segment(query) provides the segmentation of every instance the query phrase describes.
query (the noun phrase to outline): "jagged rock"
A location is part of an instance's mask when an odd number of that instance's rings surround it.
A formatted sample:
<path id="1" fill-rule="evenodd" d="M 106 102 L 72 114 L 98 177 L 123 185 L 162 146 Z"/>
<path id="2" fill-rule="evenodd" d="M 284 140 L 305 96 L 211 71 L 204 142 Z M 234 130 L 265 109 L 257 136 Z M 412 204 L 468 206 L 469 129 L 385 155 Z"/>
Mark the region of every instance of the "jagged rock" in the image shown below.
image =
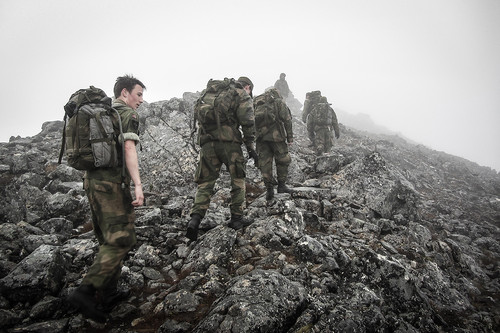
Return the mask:
<path id="1" fill-rule="evenodd" d="M 50 181 L 48 185 L 44 187 L 46 190 L 53 194 L 58 193 L 67 193 L 72 196 L 77 195 L 81 196 L 85 195 L 83 188 L 83 182 L 62 182 L 56 179 L 57 180 Z"/>
<path id="2" fill-rule="evenodd" d="M 271 270 L 257 270 L 236 278 L 229 282 L 230 286 L 208 314 L 193 330 L 193 332 L 278 332 L 285 331 L 295 320 L 295 316 L 303 308 L 306 298 L 307 292 L 300 284 L 289 280 L 281 274 Z"/>
<path id="3" fill-rule="evenodd" d="M 45 235 L 30 235 L 22 239 L 22 247 L 26 252 L 30 253 L 34 251 L 42 245 L 49 245 L 60 246 L 67 238 L 62 237 L 59 235 L 52 235 L 49 234 Z"/>
<path id="4" fill-rule="evenodd" d="M 201 301 L 201 297 L 193 294 L 185 290 L 179 290 L 181 291 L 174 292 L 167 295 L 164 301 L 164 307 L 166 315 L 172 315 L 187 314 L 195 312 Z"/>
<path id="5" fill-rule="evenodd" d="M 47 181 L 45 176 L 37 173 L 32 172 L 28 172 L 19 176 L 15 184 L 19 187 L 26 186 L 28 185 L 37 189 L 38 190 L 43 187 L 46 183 Z"/>
<path id="6" fill-rule="evenodd" d="M 68 331 L 68 324 L 69 320 L 67 318 L 65 319 L 53 320 L 49 321 L 36 323 L 22 326 L 16 328 L 16 332 L 27 333 L 40 332 L 44 332 L 63 333 Z"/>
<path id="7" fill-rule="evenodd" d="M 56 193 L 49 196 L 43 205 L 44 212 L 49 216 L 58 217 L 65 217 L 76 222 L 75 224 L 83 221 L 86 215 L 79 214 L 80 206 L 80 202 L 79 198 L 75 197 L 70 194 L 62 193 Z"/>
<path id="8" fill-rule="evenodd" d="M 151 266 L 156 267 L 161 265 L 161 259 L 159 256 L 159 250 L 151 245 L 142 244 L 136 252 L 133 258 L 133 262 L 137 265 L 144 266 L 142 267 L 147 267 Z"/>
<path id="9" fill-rule="evenodd" d="M 223 226 L 219 226 L 210 230 L 200 238 L 199 242 L 194 245 L 194 248 L 186 259 L 185 264 L 182 269 L 184 271 L 204 272 L 210 265 L 215 264 L 222 267 L 226 267 L 227 266 L 231 256 L 231 249 L 235 243 L 237 234 L 233 229 Z"/>
<path id="10" fill-rule="evenodd" d="M 60 309 L 63 302 L 60 298 L 48 295 L 41 300 L 32 307 L 30 314 L 30 318 L 34 320 L 49 319 Z"/>
<path id="11" fill-rule="evenodd" d="M 49 294 L 54 295 L 59 292 L 63 283 L 67 264 L 61 252 L 60 246 L 42 245 L 24 259 L 6 276 L 0 280 L 0 288 L 3 294 L 8 290 L 6 295 L 8 299 L 14 302 L 27 302 L 32 303 Z"/>
<path id="12" fill-rule="evenodd" d="M 69 237 L 72 233 L 73 227 L 73 222 L 70 221 L 64 218 L 51 218 L 51 219 L 37 223 L 37 227 L 41 229 L 48 234 L 55 234 Z"/>
<path id="13" fill-rule="evenodd" d="M 157 225 L 161 224 L 162 218 L 162 213 L 160 209 L 156 208 L 154 209 L 138 219 L 137 222 L 138 225 Z"/>
<path id="14" fill-rule="evenodd" d="M 75 169 L 64 164 L 56 165 L 56 169 L 47 174 L 47 178 L 53 180 L 55 179 L 60 181 L 61 182 L 77 182 L 81 183 L 82 181 L 83 176 L 83 172 Z"/>
<path id="15" fill-rule="evenodd" d="M 338 172 L 344 164 L 344 158 L 342 155 L 332 154 L 328 154 L 326 155 L 320 156 L 316 158 L 315 171 L 320 174 L 328 173 L 332 174 Z"/>

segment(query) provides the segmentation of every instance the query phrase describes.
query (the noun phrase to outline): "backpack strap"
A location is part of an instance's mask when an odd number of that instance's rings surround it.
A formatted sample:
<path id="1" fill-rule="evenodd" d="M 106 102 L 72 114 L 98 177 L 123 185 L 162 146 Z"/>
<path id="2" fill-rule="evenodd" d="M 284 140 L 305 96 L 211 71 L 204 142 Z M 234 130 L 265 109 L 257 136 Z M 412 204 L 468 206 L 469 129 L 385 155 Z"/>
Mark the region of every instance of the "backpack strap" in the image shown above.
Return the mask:
<path id="1" fill-rule="evenodd" d="M 121 136 L 122 141 L 121 145 L 122 149 L 122 162 L 121 179 L 122 179 L 121 186 L 123 190 L 125 187 L 125 149 L 124 147 L 125 143 L 123 140 L 123 131 L 122 126 L 121 117 L 119 113 L 115 108 L 111 107 L 112 110 L 116 112 L 118 120 L 120 134 L 119 135 L 119 139 Z"/>
<path id="2" fill-rule="evenodd" d="M 193 123 L 193 133 L 196 129 L 196 125 L 197 123 L 202 133 L 204 134 L 207 132 L 206 131 L 202 123 L 198 118 L 198 116 L 197 112 L 194 112 Z M 203 100 L 207 93 L 207 89 L 205 89 L 202 91 L 202 95 L 198 98 L 194 107 L 195 111 L 198 105 L 202 104 Z"/>
<path id="3" fill-rule="evenodd" d="M 63 134 L 62 136 L 61 147 L 58 160 L 58 164 L 61 164 L 63 155 L 64 154 L 66 137 L 66 125 L 67 115 L 65 112 L 64 119 Z"/>

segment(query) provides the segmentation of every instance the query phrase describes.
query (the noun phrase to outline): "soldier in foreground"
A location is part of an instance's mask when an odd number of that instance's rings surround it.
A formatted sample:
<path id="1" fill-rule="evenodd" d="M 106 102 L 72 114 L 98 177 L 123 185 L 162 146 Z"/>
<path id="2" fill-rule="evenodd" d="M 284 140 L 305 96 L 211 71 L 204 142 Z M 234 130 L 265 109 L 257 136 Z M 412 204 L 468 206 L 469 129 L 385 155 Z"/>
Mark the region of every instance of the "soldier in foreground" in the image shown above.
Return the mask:
<path id="1" fill-rule="evenodd" d="M 271 200 L 274 196 L 273 159 L 275 160 L 278 185 L 277 189 L 278 193 L 288 193 L 292 191 L 285 184 L 288 174 L 288 169 L 291 159 L 288 149 L 288 145 L 292 144 L 293 140 L 292 119 L 291 112 L 283 100 L 277 89 L 271 88 L 263 94 L 256 97 L 254 101 L 256 133 L 257 133 L 257 149 L 259 165 L 266 188 L 266 200 Z"/>
<path id="2" fill-rule="evenodd" d="M 244 142 L 249 155 L 257 164 L 257 154 L 255 150 L 255 122 L 252 97 L 253 83 L 246 77 L 240 77 L 236 82 L 234 79 L 210 80 L 195 105 L 195 119 L 198 125 L 198 143 L 201 147 L 198 165 L 195 176 L 195 181 L 198 185 L 194 203 L 191 212 L 191 219 L 187 227 L 186 237 L 193 241 L 197 240 L 199 226 L 208 209 L 215 185 L 223 163 L 231 175 L 231 202 L 230 206 L 231 216 L 228 226 L 236 230 L 251 224 L 249 220 L 243 218 L 243 211 L 246 193 L 245 183 L 246 171 L 245 167 L 246 163 L 241 146 Z"/>
<path id="3" fill-rule="evenodd" d="M 113 105 L 120 115 L 123 132 L 123 137 L 119 138 L 120 145 L 124 145 L 125 156 L 120 155 L 121 163 L 125 163 L 126 169 L 126 177 L 122 179 L 122 167 L 102 168 L 86 171 L 84 178 L 84 188 L 90 205 L 94 232 L 100 245 L 96 258 L 79 286 L 67 299 L 75 306 L 86 316 L 98 322 L 106 322 L 106 314 L 119 302 L 129 297 L 129 291 L 118 291 L 118 280 L 121 274 L 122 260 L 136 243 L 136 234 L 134 226 L 135 218 L 134 208 L 143 205 L 144 197 L 139 171 L 136 144 L 139 140 L 139 116 L 136 110 L 143 102 L 143 91 L 145 87 L 142 82 L 131 76 L 118 77 L 114 87 L 114 94 L 115 98 Z M 130 190 L 130 181 L 133 181 L 135 186 L 135 199 L 133 199 Z M 100 296 L 101 302 L 97 303 L 96 296 Z M 114 131 L 119 133 L 117 124 Z"/>

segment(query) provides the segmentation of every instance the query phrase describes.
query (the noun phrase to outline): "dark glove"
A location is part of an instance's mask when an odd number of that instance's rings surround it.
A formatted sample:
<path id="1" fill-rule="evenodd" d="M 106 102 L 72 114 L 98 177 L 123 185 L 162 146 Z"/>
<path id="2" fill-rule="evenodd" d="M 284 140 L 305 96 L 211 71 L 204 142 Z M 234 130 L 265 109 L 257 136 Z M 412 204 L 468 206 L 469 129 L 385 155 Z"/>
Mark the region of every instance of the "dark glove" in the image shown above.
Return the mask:
<path id="1" fill-rule="evenodd" d="M 249 155 L 249 157 L 253 159 L 256 166 L 258 163 L 258 156 L 255 150 L 254 150 L 250 148 L 250 149 L 247 150 Z"/>
<path id="2" fill-rule="evenodd" d="M 336 140 L 337 139 L 340 137 L 340 133 L 335 133 Z"/>

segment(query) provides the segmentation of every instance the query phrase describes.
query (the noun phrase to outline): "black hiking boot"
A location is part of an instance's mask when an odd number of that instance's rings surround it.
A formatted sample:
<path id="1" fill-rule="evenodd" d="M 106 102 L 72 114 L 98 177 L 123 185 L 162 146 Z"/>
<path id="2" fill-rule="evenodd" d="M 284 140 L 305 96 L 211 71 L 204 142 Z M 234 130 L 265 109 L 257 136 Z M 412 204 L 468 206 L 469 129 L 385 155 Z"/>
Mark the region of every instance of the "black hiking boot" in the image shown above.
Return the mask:
<path id="1" fill-rule="evenodd" d="M 251 224 L 254 222 L 253 219 L 244 218 L 242 215 L 231 215 L 231 219 L 229 223 L 228 222 L 228 227 L 229 227 L 235 230 L 238 230 Z"/>
<path id="2" fill-rule="evenodd" d="M 109 287 L 103 290 L 102 293 L 101 305 L 102 311 L 107 312 L 111 312 L 112 309 L 121 302 L 129 298 L 131 293 L 130 290 L 120 290 L 115 286 Z"/>
<path id="3" fill-rule="evenodd" d="M 188 224 L 187 228 L 186 237 L 188 238 L 192 241 L 196 241 L 197 239 L 198 234 L 198 230 L 201 220 L 201 215 L 197 214 L 193 214 L 189 223 Z"/>
<path id="4" fill-rule="evenodd" d="M 101 323 L 105 323 L 107 318 L 105 314 L 97 308 L 97 304 L 95 296 L 96 292 L 95 288 L 91 285 L 79 285 L 68 297 L 68 301 L 78 309 L 84 316 L 89 318 L 97 322 Z"/>
<path id="5" fill-rule="evenodd" d="M 292 190 L 286 186 L 284 182 L 278 182 L 277 192 L 280 193 L 292 193 Z"/>
<path id="6" fill-rule="evenodd" d="M 266 200 L 269 201 L 273 199 L 274 197 L 274 189 L 273 185 L 267 185 L 266 188 Z"/>

